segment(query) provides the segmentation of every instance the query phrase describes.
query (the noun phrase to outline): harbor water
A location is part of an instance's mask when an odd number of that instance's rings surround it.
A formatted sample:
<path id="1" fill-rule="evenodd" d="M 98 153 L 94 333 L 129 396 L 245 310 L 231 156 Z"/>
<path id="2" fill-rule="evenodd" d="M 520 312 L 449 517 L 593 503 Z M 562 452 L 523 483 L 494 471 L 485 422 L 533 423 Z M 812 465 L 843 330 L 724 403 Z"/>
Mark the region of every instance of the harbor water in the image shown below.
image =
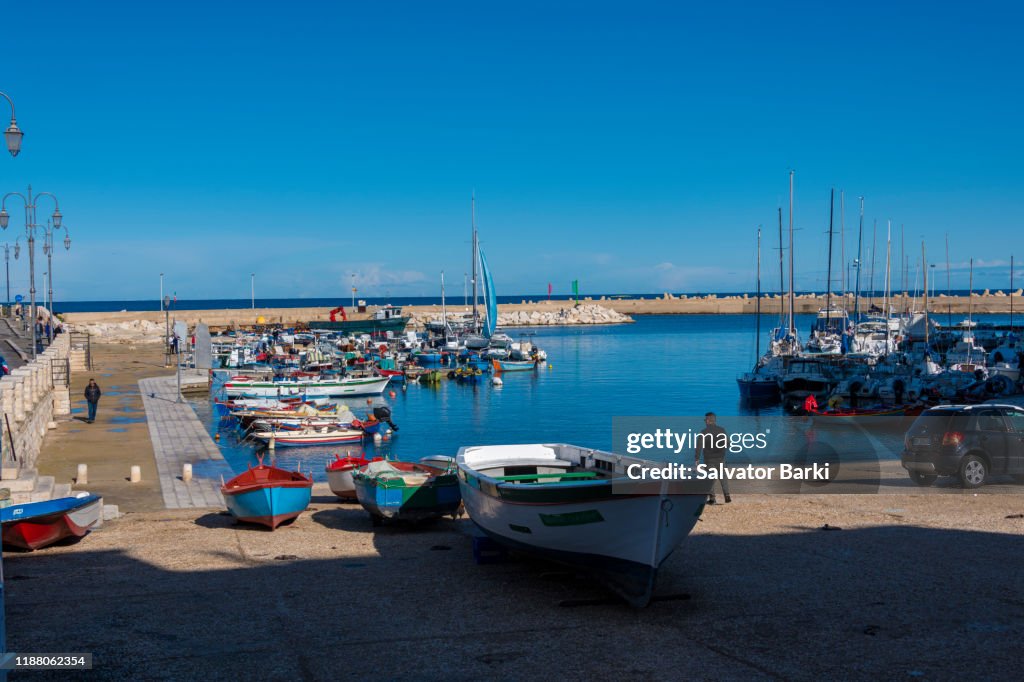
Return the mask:
<path id="1" fill-rule="evenodd" d="M 701 415 L 713 410 L 727 431 L 743 417 L 783 418 L 779 404 L 757 407 L 740 402 L 735 379 L 755 362 L 755 318 L 750 315 L 670 315 L 666 316 L 638 316 L 632 325 L 508 329 L 514 341 L 525 336 L 548 353 L 548 363 L 533 371 L 504 373 L 502 386 L 493 386 L 487 374 L 473 384 L 444 379 L 437 385 L 391 383 L 382 397 L 372 398 L 373 405 L 388 404 L 399 429 L 389 440 L 375 446 L 369 439 L 359 446 L 279 447 L 273 455 L 279 466 L 312 471 L 318 480 L 324 480 L 324 463 L 337 454 L 365 451 L 368 456 L 382 455 L 410 461 L 429 455 L 455 455 L 461 446 L 537 442 L 565 442 L 605 450 L 612 450 L 612 416 L 693 416 L 695 430 L 702 428 Z M 232 420 L 222 420 L 213 412 L 211 399 L 194 400 L 193 405 L 212 435 L 220 433 L 219 445 L 228 464 L 237 472 L 256 462 L 257 445 L 246 441 Z M 361 419 L 371 407 L 365 397 L 342 400 Z M 902 434 L 888 436 L 884 457 L 897 457 Z M 795 323 L 805 337 L 814 316 L 798 316 Z M 769 330 L 778 318 L 763 317 L 761 351 Z M 1005 322 L 1005 316 L 978 317 L 979 322 Z M 786 426 L 802 434 L 806 426 Z"/>

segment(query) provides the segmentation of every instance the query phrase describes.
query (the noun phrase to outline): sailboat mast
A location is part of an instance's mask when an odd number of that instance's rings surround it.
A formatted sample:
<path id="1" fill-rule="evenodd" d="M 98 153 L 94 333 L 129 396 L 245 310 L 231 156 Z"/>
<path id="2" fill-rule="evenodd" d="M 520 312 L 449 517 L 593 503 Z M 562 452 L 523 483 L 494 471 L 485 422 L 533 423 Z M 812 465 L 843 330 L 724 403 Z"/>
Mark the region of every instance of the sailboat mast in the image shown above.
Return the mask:
<path id="1" fill-rule="evenodd" d="M 472 254 L 472 273 L 473 295 L 472 311 L 473 327 L 474 334 L 479 331 L 478 296 L 478 262 L 479 258 L 478 251 L 478 239 L 475 218 L 475 190 L 471 197 Z"/>
<path id="2" fill-rule="evenodd" d="M 781 328 L 785 319 L 785 310 L 783 302 L 783 297 L 785 296 L 784 269 L 783 226 L 782 206 L 778 206 L 778 225 L 779 247 L 779 273 L 780 277 L 779 294 L 780 311 L 779 325 Z"/>
<path id="3" fill-rule="evenodd" d="M 794 319 L 794 277 L 793 268 L 794 264 L 793 233 L 793 189 L 794 171 L 790 171 L 789 202 L 789 330 L 790 334 L 795 334 Z"/>
<path id="4" fill-rule="evenodd" d="M 876 257 L 877 233 L 877 219 L 873 219 L 873 228 L 871 253 L 872 259 L 869 280 L 869 289 L 870 293 L 869 297 L 873 305 L 873 298 L 875 297 L 874 280 Z"/>
<path id="5" fill-rule="evenodd" d="M 950 269 L 949 246 L 948 231 L 945 235 L 946 259 L 947 287 L 947 308 L 948 322 L 949 326 L 952 326 L 951 312 L 951 273 Z"/>
<path id="6" fill-rule="evenodd" d="M 840 231 L 841 237 L 841 269 L 842 293 L 844 300 L 844 308 L 845 306 L 845 299 L 848 289 L 847 271 L 846 267 L 845 250 L 845 209 L 844 190 L 841 190 L 840 197 L 841 201 L 840 218 L 841 227 Z"/>
<path id="7" fill-rule="evenodd" d="M 883 296 L 884 314 L 886 333 L 886 348 L 888 353 L 889 341 L 889 320 L 890 316 L 889 305 L 889 301 L 891 282 L 891 220 L 887 221 L 887 242 L 886 257 L 885 280 Z"/>
<path id="8" fill-rule="evenodd" d="M 1014 281 L 1014 256 L 1011 254 L 1010 269 L 1010 320 L 1009 325 L 1011 335 L 1013 330 L 1013 317 L 1014 311 L 1013 307 Z"/>
<path id="9" fill-rule="evenodd" d="M 757 236 L 757 281 L 756 304 L 756 358 L 760 359 L 760 346 L 761 330 L 760 326 L 761 318 L 761 227 L 759 224 Z"/>
<path id="10" fill-rule="evenodd" d="M 448 328 L 446 310 L 445 288 L 444 275 L 443 269 L 441 272 L 441 297 L 442 319 L 444 338 L 446 343 L 448 340 Z"/>
<path id="11" fill-rule="evenodd" d="M 830 193 L 830 209 L 828 251 L 828 258 L 826 296 L 826 330 L 829 329 L 831 306 L 831 287 L 832 283 L 831 278 L 832 267 L 833 227 L 834 199 L 834 187 Z"/>
<path id="12" fill-rule="evenodd" d="M 971 328 L 973 305 L 973 257 L 970 258 L 969 283 L 969 292 L 968 315 L 968 327 Z"/>
<path id="13" fill-rule="evenodd" d="M 855 288 L 855 295 L 854 316 L 855 320 L 859 322 L 859 300 L 861 288 L 862 252 L 863 225 L 864 211 L 864 198 L 860 196 L 860 214 L 858 240 L 857 262 L 857 268 Z"/>
<path id="14" fill-rule="evenodd" d="M 925 333 L 925 353 L 929 346 L 929 334 L 928 301 L 928 270 L 926 256 L 925 244 L 922 240 L 922 254 L 921 265 L 923 273 L 923 278 L 924 292 L 923 296 L 924 306 Z"/>

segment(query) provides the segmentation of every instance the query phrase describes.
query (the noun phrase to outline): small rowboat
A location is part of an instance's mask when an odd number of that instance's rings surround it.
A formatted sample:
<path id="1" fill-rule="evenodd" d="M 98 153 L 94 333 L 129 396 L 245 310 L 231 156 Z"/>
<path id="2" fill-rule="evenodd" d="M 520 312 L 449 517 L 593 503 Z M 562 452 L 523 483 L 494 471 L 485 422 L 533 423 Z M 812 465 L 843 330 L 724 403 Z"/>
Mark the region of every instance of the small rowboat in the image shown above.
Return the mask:
<path id="1" fill-rule="evenodd" d="M 13 505 L 0 509 L 0 522 L 2 526 L 2 542 L 4 546 L 32 550 L 48 546 L 70 537 L 83 537 L 88 531 L 99 523 L 102 512 L 102 498 L 98 495 L 83 492 L 75 496 L 60 498 L 46 501 Z"/>
<path id="2" fill-rule="evenodd" d="M 348 429 L 331 429 L 326 427 L 318 430 L 308 429 L 296 431 L 280 431 L 274 430 L 252 432 L 252 437 L 258 440 L 269 443 L 272 439 L 277 446 L 333 445 L 361 442 L 364 436 L 364 432 L 360 430 Z"/>
<path id="3" fill-rule="evenodd" d="M 358 501 L 370 515 L 374 525 L 380 525 L 384 519 L 395 519 L 418 521 L 449 515 L 456 516 L 461 502 L 458 480 L 453 467 L 439 468 L 420 463 L 382 460 L 373 461 L 352 473 Z"/>
<path id="4" fill-rule="evenodd" d="M 267 526 L 272 530 L 283 523 L 299 516 L 309 505 L 313 480 L 295 470 L 294 472 L 263 464 L 261 459 L 260 464 L 231 479 L 220 488 L 229 511 L 238 520 Z"/>
<path id="5" fill-rule="evenodd" d="M 327 463 L 326 468 L 327 479 L 330 489 L 338 498 L 349 500 L 355 500 L 357 496 L 352 476 L 353 471 L 370 463 L 365 454 L 358 457 L 335 454 L 335 460 Z M 379 457 L 372 461 L 379 461 Z"/>
<path id="6" fill-rule="evenodd" d="M 517 361 L 492 359 L 492 364 L 493 368 L 496 373 L 504 372 L 523 371 L 530 371 L 536 369 L 539 364 L 535 361 Z"/>

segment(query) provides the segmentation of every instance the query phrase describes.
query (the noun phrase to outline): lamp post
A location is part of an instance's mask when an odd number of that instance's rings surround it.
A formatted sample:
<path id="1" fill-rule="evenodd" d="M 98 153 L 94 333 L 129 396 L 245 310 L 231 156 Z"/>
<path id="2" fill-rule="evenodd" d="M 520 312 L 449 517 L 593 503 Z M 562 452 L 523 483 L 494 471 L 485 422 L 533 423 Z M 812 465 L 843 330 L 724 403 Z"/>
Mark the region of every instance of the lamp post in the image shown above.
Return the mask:
<path id="1" fill-rule="evenodd" d="M 35 242 L 34 233 L 35 228 L 40 226 L 36 223 L 36 203 L 40 197 L 46 196 L 53 200 L 55 208 L 51 218 L 55 228 L 60 228 L 62 224 L 62 215 L 59 209 L 59 202 L 56 196 L 48 192 L 41 192 L 33 195 L 31 185 L 26 195 L 16 192 L 8 192 L 0 202 L 0 228 L 6 229 L 9 222 L 9 215 L 5 209 L 6 199 L 12 196 L 16 196 L 22 200 L 25 206 L 25 219 L 26 231 L 29 254 L 30 278 L 30 309 L 33 325 L 32 347 L 33 359 L 36 357 L 38 340 L 35 323 L 36 317 L 36 309 L 34 269 L 34 246 Z M 11 132 L 9 128 L 6 134 Z M 16 127 L 12 122 L 12 127 Z"/>
<path id="2" fill-rule="evenodd" d="M 17 126 L 15 115 L 15 109 L 13 101 L 7 94 L 0 92 L 0 95 L 7 100 L 11 107 L 12 116 L 9 126 L 4 133 L 5 138 L 8 150 L 12 157 L 16 157 L 20 151 L 21 144 L 23 133 Z"/>
<path id="3" fill-rule="evenodd" d="M 168 296 L 164 296 L 162 300 L 163 308 L 165 315 L 165 335 L 164 339 L 165 351 L 165 367 L 169 366 L 170 339 L 169 316 L 169 307 L 170 301 Z"/>
<path id="4" fill-rule="evenodd" d="M 355 277 L 356 277 L 355 273 L 351 273 L 352 284 L 351 288 L 352 296 L 352 307 L 353 313 L 355 310 L 355 297 L 357 290 L 355 286 Z"/>
<path id="5" fill-rule="evenodd" d="M 44 275 L 47 276 L 48 296 L 48 309 L 50 321 L 47 332 L 47 341 L 48 345 L 53 341 L 53 313 L 52 264 L 52 256 L 54 251 L 53 236 L 53 232 L 55 228 L 51 226 L 51 220 L 48 219 L 44 243 L 44 253 L 47 257 L 48 272 Z M 64 228 L 65 233 L 64 244 L 66 250 L 70 249 L 71 242 L 66 225 Z"/>
<path id="6" fill-rule="evenodd" d="M 254 280 L 255 278 L 255 273 L 251 273 L 251 305 L 252 309 L 255 309 Z"/>
<path id="7" fill-rule="evenodd" d="M 159 298 L 160 311 L 163 312 L 164 308 L 164 304 L 163 283 L 164 273 L 161 272 L 160 275 L 160 300 Z"/>
<path id="8" fill-rule="evenodd" d="M 6 288 L 7 294 L 6 298 L 8 310 L 8 316 L 10 316 L 12 308 L 11 303 L 10 288 L 9 265 L 11 247 L 10 243 L 4 243 L 6 279 Z M 20 234 L 14 243 L 14 255 L 16 260 L 18 258 L 20 251 L 20 241 L 21 237 Z"/>

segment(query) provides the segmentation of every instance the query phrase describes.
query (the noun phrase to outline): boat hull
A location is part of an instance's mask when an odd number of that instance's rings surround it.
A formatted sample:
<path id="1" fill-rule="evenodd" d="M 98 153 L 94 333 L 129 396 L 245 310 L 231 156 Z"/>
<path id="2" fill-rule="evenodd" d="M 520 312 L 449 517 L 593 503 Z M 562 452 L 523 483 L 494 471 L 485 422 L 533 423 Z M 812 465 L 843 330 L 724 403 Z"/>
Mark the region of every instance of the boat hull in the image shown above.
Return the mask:
<path id="1" fill-rule="evenodd" d="M 320 382 L 226 382 L 225 391 L 229 397 L 243 396 L 248 397 L 266 397 L 275 398 L 283 396 L 328 397 L 339 397 L 369 395 L 378 395 L 382 393 L 390 381 L 390 377 L 375 377 L 366 379 L 354 379 Z"/>
<path id="2" fill-rule="evenodd" d="M 388 332 L 400 333 L 404 331 L 411 317 L 398 317 L 383 320 L 370 319 L 366 320 L 326 321 L 311 321 L 307 323 L 308 329 L 338 332 L 349 334 L 365 334 L 376 335 Z"/>
<path id="3" fill-rule="evenodd" d="M 311 496 L 311 483 L 307 485 L 266 487 L 237 493 L 225 492 L 224 498 L 229 512 L 240 521 L 267 526 L 272 530 L 281 524 L 297 517 L 308 507 Z"/>
<path id="4" fill-rule="evenodd" d="M 88 531 L 99 523 L 102 513 L 102 498 L 96 494 L 83 497 L 71 497 L 43 502 L 15 505 L 3 509 L 2 542 L 4 546 L 30 550 L 40 549 L 71 537 L 83 537 Z"/>
<path id="5" fill-rule="evenodd" d="M 669 494 L 637 495 L 613 494 L 610 480 L 583 490 L 558 491 L 554 489 L 526 494 L 536 497 L 536 501 L 509 501 L 481 489 L 491 487 L 460 464 L 460 487 L 466 511 L 481 530 L 500 544 L 565 564 L 589 573 L 634 606 L 645 606 L 651 597 L 658 568 L 688 535 L 702 513 L 706 500 L 706 494 Z M 576 502 L 558 502 L 559 494 L 578 495 L 582 492 L 587 499 Z"/>
<path id="6" fill-rule="evenodd" d="M 456 514 L 462 501 L 457 477 L 453 474 L 438 475 L 428 483 L 418 486 L 390 485 L 372 477 L 357 474 L 353 476 L 356 496 L 360 504 L 374 517 L 396 520 L 418 521 Z"/>

